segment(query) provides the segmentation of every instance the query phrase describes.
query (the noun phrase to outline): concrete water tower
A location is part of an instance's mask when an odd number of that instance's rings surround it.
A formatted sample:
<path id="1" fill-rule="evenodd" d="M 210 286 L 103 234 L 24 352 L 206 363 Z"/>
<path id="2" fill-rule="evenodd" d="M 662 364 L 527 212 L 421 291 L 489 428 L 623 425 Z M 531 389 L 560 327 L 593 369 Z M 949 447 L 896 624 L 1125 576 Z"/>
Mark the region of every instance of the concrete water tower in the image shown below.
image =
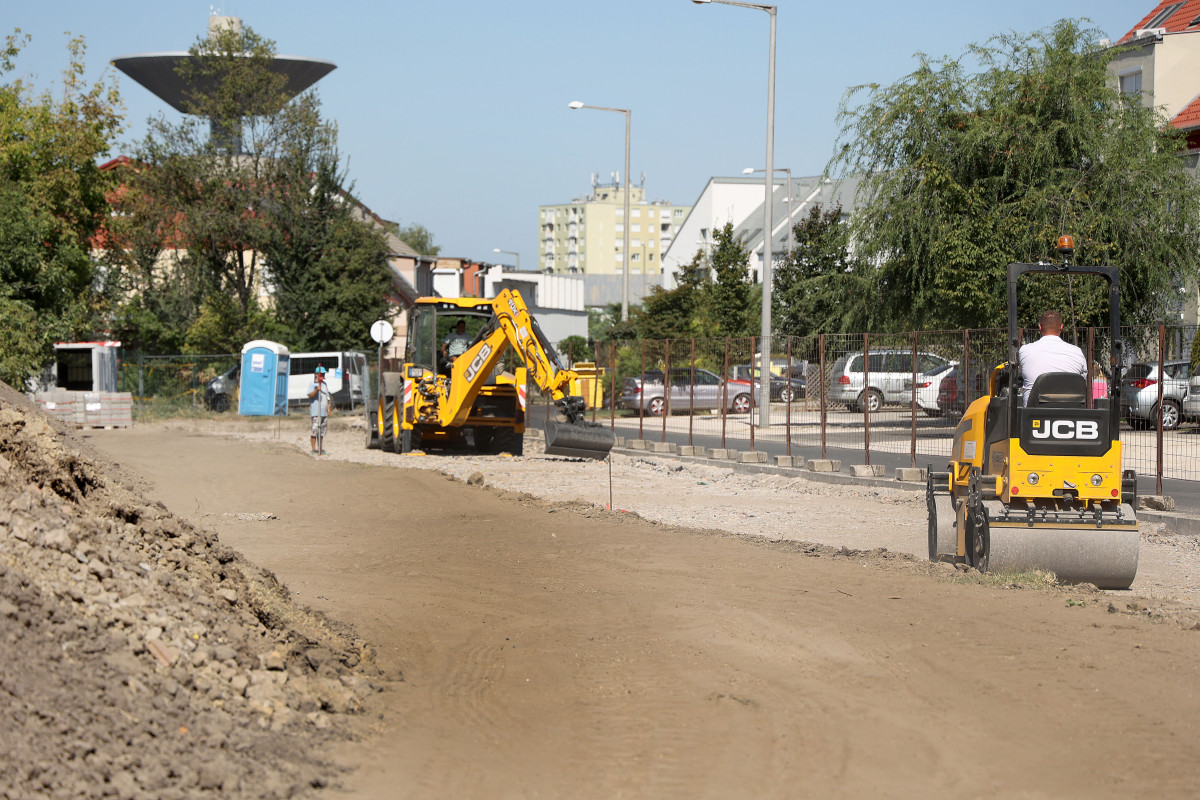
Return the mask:
<path id="1" fill-rule="evenodd" d="M 201 83 L 190 82 L 179 76 L 179 67 L 198 60 L 187 52 L 162 52 L 119 57 L 112 60 L 113 65 L 177 111 L 188 114 L 188 93 L 207 88 Z M 325 60 L 278 55 L 273 58 L 271 69 L 277 74 L 286 77 L 285 94 L 289 100 L 307 89 L 336 68 L 336 64 Z M 209 19 L 208 31 L 211 36 L 224 29 L 241 31 L 242 20 L 236 17 L 213 15 Z"/>

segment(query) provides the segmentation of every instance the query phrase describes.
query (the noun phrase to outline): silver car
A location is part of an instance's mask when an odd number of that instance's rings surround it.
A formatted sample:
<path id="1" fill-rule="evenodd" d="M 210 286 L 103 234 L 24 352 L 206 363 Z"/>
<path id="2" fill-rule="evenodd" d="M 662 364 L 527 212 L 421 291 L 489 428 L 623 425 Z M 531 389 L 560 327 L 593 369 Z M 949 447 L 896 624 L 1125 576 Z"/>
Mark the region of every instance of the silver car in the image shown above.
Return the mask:
<path id="1" fill-rule="evenodd" d="M 1184 418 L 1191 420 L 1200 420 L 1200 366 L 1199 364 L 1189 380 L 1188 393 L 1184 401 L 1183 410 Z"/>
<path id="2" fill-rule="evenodd" d="M 1134 363 L 1124 372 L 1121 390 L 1121 413 L 1133 428 L 1157 426 L 1160 372 L 1157 363 Z M 1162 426 L 1164 430 L 1175 430 L 1179 425 L 1184 413 L 1184 405 L 1189 394 L 1187 361 L 1170 361 L 1163 364 L 1166 377 L 1162 382 Z"/>
<path id="3" fill-rule="evenodd" d="M 654 370 L 626 379 L 617 402 L 618 407 L 656 416 L 672 412 L 685 412 L 690 408 L 701 410 L 720 409 L 723 399 L 728 412 L 745 413 L 760 401 L 761 392 L 752 382 L 743 380 L 722 381 L 719 376 L 706 369 L 672 368 L 670 372 L 669 392 L 664 390 L 662 370 Z"/>
<path id="4" fill-rule="evenodd" d="M 911 404 L 913 396 L 913 353 L 909 350 L 882 350 L 870 352 L 869 371 L 870 386 L 864 391 L 863 353 L 859 352 L 845 355 L 837 359 L 832 368 L 829 387 L 829 395 L 831 403 L 844 403 L 851 410 L 863 411 L 867 406 L 873 414 L 886 404 Z M 916 374 L 921 375 L 950 363 L 948 359 L 931 353 L 918 353 Z"/>

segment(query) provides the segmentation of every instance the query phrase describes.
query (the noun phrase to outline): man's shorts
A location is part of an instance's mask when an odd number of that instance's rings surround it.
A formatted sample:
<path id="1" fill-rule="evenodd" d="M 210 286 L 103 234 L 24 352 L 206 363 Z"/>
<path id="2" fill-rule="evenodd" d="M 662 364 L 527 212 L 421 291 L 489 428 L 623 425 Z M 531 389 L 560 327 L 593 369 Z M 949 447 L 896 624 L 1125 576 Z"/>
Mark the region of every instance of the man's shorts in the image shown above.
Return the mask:
<path id="1" fill-rule="evenodd" d="M 311 436 L 324 438 L 327 432 L 327 428 L 328 416 L 311 416 L 312 423 L 311 426 Z"/>

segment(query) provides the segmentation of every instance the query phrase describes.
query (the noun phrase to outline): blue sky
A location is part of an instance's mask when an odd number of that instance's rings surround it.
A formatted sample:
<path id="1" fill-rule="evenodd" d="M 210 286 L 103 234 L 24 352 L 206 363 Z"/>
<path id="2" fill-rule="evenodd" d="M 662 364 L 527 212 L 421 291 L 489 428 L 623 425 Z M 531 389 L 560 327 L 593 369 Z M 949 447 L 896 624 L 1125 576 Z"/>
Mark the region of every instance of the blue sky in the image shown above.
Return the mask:
<path id="1" fill-rule="evenodd" d="M 86 37 L 89 78 L 116 73 L 127 112 L 124 143 L 140 138 L 151 115 L 178 116 L 140 86 L 107 65 L 115 56 L 187 50 L 205 32 L 210 11 L 233 16 L 276 44 L 277 53 L 331 60 L 338 68 L 316 86 L 326 117 L 338 122 L 340 147 L 360 199 L 385 219 L 428 226 L 445 255 L 512 262 L 493 248 L 520 252 L 524 269 L 536 265 L 537 205 L 566 202 L 588 193 L 592 172 L 606 181 L 624 165 L 623 115 L 567 108 L 569 101 L 632 109 L 631 171 L 635 184 L 644 172 L 647 198 L 691 205 L 711 175 L 736 175 L 765 161 L 766 81 L 769 16 L 761 11 L 680 0 L 431 0 L 408 2 L 240 0 L 216 4 L 174 0 L 65 1 L 40 3 L 8 1 L 1 29 L 19 28 L 33 38 L 17 62 L 17 74 L 42 87 L 54 87 L 66 64 L 67 33 Z M 777 35 L 775 165 L 802 176 L 821 173 L 834 147 L 838 106 L 847 87 L 867 82 L 891 83 L 914 69 L 914 54 L 959 55 L 966 45 L 1005 31 L 1033 32 L 1063 18 L 1086 18 L 1115 41 L 1155 6 L 1154 0 L 1010 0 L 994 3 L 942 0 L 918 2 L 779 0 Z"/>

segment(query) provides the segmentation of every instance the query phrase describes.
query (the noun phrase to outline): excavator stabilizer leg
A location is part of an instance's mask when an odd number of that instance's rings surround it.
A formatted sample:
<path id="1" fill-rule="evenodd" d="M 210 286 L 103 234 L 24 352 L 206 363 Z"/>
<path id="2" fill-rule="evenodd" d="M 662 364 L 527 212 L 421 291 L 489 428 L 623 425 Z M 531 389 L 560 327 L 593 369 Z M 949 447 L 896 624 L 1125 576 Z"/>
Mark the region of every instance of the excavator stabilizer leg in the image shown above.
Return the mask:
<path id="1" fill-rule="evenodd" d="M 584 422 L 574 424 L 552 420 L 548 420 L 545 427 L 545 454 L 550 455 L 594 459 L 604 459 L 615 444 L 615 436 L 610 429 L 599 424 Z"/>

